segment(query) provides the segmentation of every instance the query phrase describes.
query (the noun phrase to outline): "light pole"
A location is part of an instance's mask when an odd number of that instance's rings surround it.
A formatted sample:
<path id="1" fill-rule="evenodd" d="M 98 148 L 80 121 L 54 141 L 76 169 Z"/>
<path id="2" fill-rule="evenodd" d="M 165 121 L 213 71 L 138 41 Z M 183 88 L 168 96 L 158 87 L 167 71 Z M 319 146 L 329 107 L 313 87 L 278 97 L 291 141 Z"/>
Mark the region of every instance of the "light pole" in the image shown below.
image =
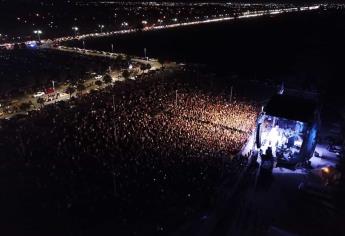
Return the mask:
<path id="1" fill-rule="evenodd" d="M 56 81 L 52 80 L 52 84 L 54 93 L 54 99 L 56 103 L 56 95 L 55 86 L 55 82 Z"/>
<path id="2" fill-rule="evenodd" d="M 83 39 L 82 43 L 83 41 L 83 48 L 85 51 L 85 41 Z"/>
<path id="3" fill-rule="evenodd" d="M 114 95 L 112 96 L 113 100 L 113 110 L 115 113 L 115 99 Z"/>
<path id="4" fill-rule="evenodd" d="M 114 51 L 114 44 L 111 44 L 111 50 L 113 54 Z"/>
<path id="5" fill-rule="evenodd" d="M 71 28 L 73 29 L 71 30 L 74 30 L 75 34 L 75 37 L 77 37 L 77 33 L 79 29 L 79 28 L 75 26 Z"/>
<path id="6" fill-rule="evenodd" d="M 147 50 L 148 49 L 144 48 L 144 55 L 146 61 L 147 59 Z"/>
<path id="7" fill-rule="evenodd" d="M 42 31 L 40 30 L 36 30 L 35 29 L 34 34 L 37 34 L 39 42 L 40 44 L 41 41 L 40 36 L 42 33 Z"/>
<path id="8" fill-rule="evenodd" d="M 101 31 L 102 34 L 104 26 L 104 25 L 98 25 Z"/>

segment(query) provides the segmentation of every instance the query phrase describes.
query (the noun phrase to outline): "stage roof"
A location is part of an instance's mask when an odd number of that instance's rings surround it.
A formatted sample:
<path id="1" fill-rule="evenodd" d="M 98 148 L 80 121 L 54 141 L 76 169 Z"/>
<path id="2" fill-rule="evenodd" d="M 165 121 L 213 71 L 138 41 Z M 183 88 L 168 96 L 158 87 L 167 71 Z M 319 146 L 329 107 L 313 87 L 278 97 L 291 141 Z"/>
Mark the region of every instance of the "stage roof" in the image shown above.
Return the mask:
<path id="1" fill-rule="evenodd" d="M 304 122 L 313 122 L 315 116 L 314 115 L 317 108 L 316 101 L 309 99 L 288 95 L 277 95 L 279 94 L 273 96 L 266 106 L 264 107 L 264 111 L 269 115 L 277 117 L 285 118 L 290 120 L 294 120 Z"/>

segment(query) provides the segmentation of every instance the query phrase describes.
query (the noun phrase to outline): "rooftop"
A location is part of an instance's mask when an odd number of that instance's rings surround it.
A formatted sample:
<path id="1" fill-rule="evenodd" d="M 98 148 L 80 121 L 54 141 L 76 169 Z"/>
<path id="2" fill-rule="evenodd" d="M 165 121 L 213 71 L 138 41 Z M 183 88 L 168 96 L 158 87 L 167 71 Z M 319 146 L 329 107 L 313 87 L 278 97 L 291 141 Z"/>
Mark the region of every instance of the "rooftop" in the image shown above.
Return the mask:
<path id="1" fill-rule="evenodd" d="M 315 116 L 314 115 L 317 108 L 317 104 L 315 100 L 304 98 L 306 97 L 300 97 L 288 95 L 281 95 L 277 94 L 272 97 L 268 103 L 264 108 L 264 111 L 269 115 L 288 119 L 293 120 L 304 122 L 313 122 Z"/>

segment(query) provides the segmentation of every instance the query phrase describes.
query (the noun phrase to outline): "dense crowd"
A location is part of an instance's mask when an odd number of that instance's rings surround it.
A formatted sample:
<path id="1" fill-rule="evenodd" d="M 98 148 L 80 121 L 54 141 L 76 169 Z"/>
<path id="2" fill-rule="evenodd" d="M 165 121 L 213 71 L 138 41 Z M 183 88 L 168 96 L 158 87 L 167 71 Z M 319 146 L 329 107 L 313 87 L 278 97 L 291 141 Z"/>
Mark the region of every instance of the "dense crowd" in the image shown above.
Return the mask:
<path id="1" fill-rule="evenodd" d="M 193 139 L 193 147 L 199 150 L 206 148 L 213 151 L 215 156 L 218 153 L 233 154 L 238 152 L 245 142 L 253 128 L 254 123 L 257 113 L 256 107 L 244 102 L 229 102 L 229 96 L 225 95 L 213 96 L 192 92 L 187 93 L 177 93 L 177 102 L 171 111 L 172 116 L 169 124 L 171 129 L 177 129 L 179 132 L 179 136 L 186 136 L 187 139 Z"/>
<path id="2" fill-rule="evenodd" d="M 258 110 L 256 105 L 237 97 L 230 98 L 228 92 L 216 90 L 209 92 L 189 82 L 185 72 L 162 72 L 147 78 L 120 82 L 102 91 L 44 108 L 40 111 L 31 113 L 29 118 L 16 121 L 11 121 L 4 125 L 1 134 L 0 151 L 4 153 L 2 161 L 11 172 L 13 184 L 17 186 L 18 196 L 11 199 L 21 211 L 26 211 L 19 199 L 25 199 L 37 215 L 48 215 L 57 222 L 76 225 L 86 229 L 97 228 L 98 223 L 111 219 L 115 222 L 117 232 L 141 232 L 164 232 L 174 230 L 189 218 L 211 207 L 215 200 L 216 189 L 225 175 L 229 176 L 238 170 L 233 167 L 226 170 L 225 163 L 233 165 L 232 158 L 241 149 L 253 128 Z M 6 196 L 12 196 L 9 191 Z"/>

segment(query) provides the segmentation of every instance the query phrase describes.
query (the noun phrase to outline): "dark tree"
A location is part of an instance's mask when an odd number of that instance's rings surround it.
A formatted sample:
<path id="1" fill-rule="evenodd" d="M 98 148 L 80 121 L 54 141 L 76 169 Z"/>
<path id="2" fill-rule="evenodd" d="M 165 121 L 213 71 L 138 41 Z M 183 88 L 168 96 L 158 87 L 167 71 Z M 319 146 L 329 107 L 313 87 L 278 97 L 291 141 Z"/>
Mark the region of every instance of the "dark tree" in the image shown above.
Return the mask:
<path id="1" fill-rule="evenodd" d="M 161 58 L 158 58 L 158 62 L 161 64 L 162 68 L 165 62 L 165 59 Z"/>
<path id="2" fill-rule="evenodd" d="M 25 111 L 29 110 L 31 106 L 31 104 L 27 102 L 23 102 L 25 103 L 21 103 L 19 107 L 21 109 L 19 110 Z"/>
<path id="3" fill-rule="evenodd" d="M 121 54 L 117 56 L 116 59 L 117 62 L 122 62 L 124 59 L 122 55 Z"/>
<path id="4" fill-rule="evenodd" d="M 77 85 L 77 90 L 81 95 L 82 93 L 85 89 L 86 88 L 84 84 L 80 83 Z"/>
<path id="5" fill-rule="evenodd" d="M 132 60 L 131 56 L 127 55 L 125 59 L 125 63 L 128 65 L 131 64 L 131 60 Z"/>
<path id="6" fill-rule="evenodd" d="M 132 59 L 130 55 L 127 55 L 126 57 L 126 61 L 129 62 L 131 62 L 131 58 Z"/>
<path id="7" fill-rule="evenodd" d="M 145 64 L 141 64 L 140 67 L 141 70 L 144 71 L 148 68 L 147 67 Z"/>
<path id="8" fill-rule="evenodd" d="M 124 70 L 122 74 L 122 76 L 126 79 L 128 79 L 130 76 L 130 72 L 128 70 Z"/>
<path id="9" fill-rule="evenodd" d="M 103 82 L 99 80 L 98 79 L 95 83 L 95 85 L 100 86 L 98 87 L 102 86 Z"/>
<path id="10" fill-rule="evenodd" d="M 38 98 L 37 99 L 37 103 L 40 104 L 41 108 L 43 107 L 45 101 L 44 98 L 40 97 Z"/>
<path id="11" fill-rule="evenodd" d="M 72 95 L 75 91 L 75 88 L 71 86 L 67 87 L 66 92 L 70 95 L 70 99 Z"/>
<path id="12" fill-rule="evenodd" d="M 111 83 L 112 81 L 112 77 L 108 74 L 106 74 L 103 78 L 104 83 L 107 84 Z"/>

